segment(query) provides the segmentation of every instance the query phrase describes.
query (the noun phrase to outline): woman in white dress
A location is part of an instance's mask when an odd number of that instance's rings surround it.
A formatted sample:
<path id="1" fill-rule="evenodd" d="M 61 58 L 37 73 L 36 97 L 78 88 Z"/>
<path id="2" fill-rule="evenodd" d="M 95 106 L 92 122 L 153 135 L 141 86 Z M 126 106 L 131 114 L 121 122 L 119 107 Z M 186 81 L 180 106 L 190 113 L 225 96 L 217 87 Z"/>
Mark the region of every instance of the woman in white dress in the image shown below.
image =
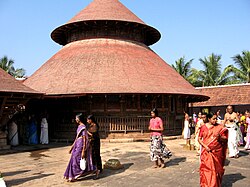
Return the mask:
<path id="1" fill-rule="evenodd" d="M 47 144 L 49 143 L 48 134 L 48 124 L 46 118 L 44 118 L 46 117 L 42 118 L 41 123 L 41 128 L 40 143 L 43 144 Z"/>
<path id="2" fill-rule="evenodd" d="M 10 145 L 15 146 L 19 145 L 18 133 L 18 129 L 17 124 L 13 121 L 9 124 L 8 129 L 8 137 L 10 144 Z"/>
<path id="3" fill-rule="evenodd" d="M 186 139 L 186 144 L 189 145 L 190 145 L 190 137 L 191 139 L 189 124 L 189 116 L 186 112 L 185 114 L 184 127 L 183 134 L 185 141 Z"/>

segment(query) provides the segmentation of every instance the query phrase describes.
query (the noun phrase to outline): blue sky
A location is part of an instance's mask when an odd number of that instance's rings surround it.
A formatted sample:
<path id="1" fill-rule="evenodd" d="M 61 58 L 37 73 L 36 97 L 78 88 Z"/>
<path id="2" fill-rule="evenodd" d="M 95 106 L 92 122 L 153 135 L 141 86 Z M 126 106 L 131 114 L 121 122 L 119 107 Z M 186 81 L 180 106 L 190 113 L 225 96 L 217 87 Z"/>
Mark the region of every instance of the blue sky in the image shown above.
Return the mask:
<path id="1" fill-rule="evenodd" d="M 185 56 L 186 60 L 194 59 L 192 67 L 202 69 L 198 59 L 209 55 L 212 53 L 222 55 L 222 69 L 233 62 L 231 57 L 242 52 L 244 50 L 250 50 L 250 0 L 121 0 L 122 3 L 133 12 L 147 24 L 154 27 L 160 31 L 162 39 L 150 47 L 169 64 L 173 64 L 179 57 Z M 64 24 L 92 1 L 90 0 L 0 0 L 0 21 L 1 25 L 0 34 L 0 57 L 6 55 L 14 60 L 16 68 L 24 68 L 28 77 L 32 74 L 44 63 L 58 51 L 62 46 L 54 42 L 50 37 L 51 32 L 60 25 Z"/>

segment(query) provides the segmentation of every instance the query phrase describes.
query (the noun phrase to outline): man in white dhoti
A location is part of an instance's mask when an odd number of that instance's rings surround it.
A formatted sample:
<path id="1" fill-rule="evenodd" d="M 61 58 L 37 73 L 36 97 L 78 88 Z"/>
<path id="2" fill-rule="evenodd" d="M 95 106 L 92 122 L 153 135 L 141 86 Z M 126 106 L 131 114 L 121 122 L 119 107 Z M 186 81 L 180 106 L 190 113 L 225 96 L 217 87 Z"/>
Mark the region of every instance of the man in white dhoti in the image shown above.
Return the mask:
<path id="1" fill-rule="evenodd" d="M 197 156 L 200 155 L 200 145 L 198 141 L 199 134 L 201 126 L 204 124 L 205 124 L 206 120 L 206 116 L 207 114 L 203 112 L 202 114 L 200 111 L 199 115 L 199 119 L 196 125 L 195 130 L 195 148 L 197 152 Z"/>
<path id="2" fill-rule="evenodd" d="M 49 143 L 48 134 L 48 124 L 46 118 L 44 118 L 46 117 L 42 118 L 41 123 L 41 128 L 40 143 L 43 144 L 47 144 Z"/>
<path id="3" fill-rule="evenodd" d="M 232 106 L 229 105 L 227 108 L 227 111 L 224 118 L 224 124 L 228 129 L 228 145 L 229 157 L 232 158 L 238 158 L 239 156 L 239 151 L 238 146 L 240 138 L 238 137 L 240 136 L 239 132 L 239 128 L 237 125 L 238 120 L 239 120 L 237 115 L 233 110 Z"/>
<path id="4" fill-rule="evenodd" d="M 19 145 L 18 133 L 18 129 L 17 125 L 13 120 L 8 126 L 8 137 L 10 144 L 10 145 L 15 146 Z"/>

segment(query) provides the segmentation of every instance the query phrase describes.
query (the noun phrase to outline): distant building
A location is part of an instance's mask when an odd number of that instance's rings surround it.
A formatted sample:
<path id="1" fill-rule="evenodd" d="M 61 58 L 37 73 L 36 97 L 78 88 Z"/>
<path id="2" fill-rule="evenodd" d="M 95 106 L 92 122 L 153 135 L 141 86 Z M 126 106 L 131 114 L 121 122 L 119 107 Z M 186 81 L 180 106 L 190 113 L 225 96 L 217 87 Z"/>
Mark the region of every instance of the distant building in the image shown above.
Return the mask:
<path id="1" fill-rule="evenodd" d="M 215 112 L 219 109 L 220 109 L 222 117 L 224 116 L 226 108 L 228 105 L 232 105 L 234 110 L 234 111 L 238 111 L 245 112 L 247 108 L 249 111 L 250 109 L 250 83 L 245 83 L 247 84 L 242 84 L 228 85 L 218 86 L 204 87 L 196 88 L 200 93 L 206 95 L 210 97 L 210 99 L 206 101 L 190 104 L 190 112 L 193 111 L 198 112 L 203 110 L 206 111 L 211 111 Z"/>
<path id="2" fill-rule="evenodd" d="M 28 87 L 24 85 L 6 72 L 2 69 L 0 67 L 0 121 L 0 149 L 3 149 L 8 148 L 7 144 L 6 133 L 6 129 L 7 123 L 11 120 L 13 116 L 22 110 L 25 110 L 25 106 L 28 101 L 33 98 L 41 98 L 43 94 Z"/>
<path id="3" fill-rule="evenodd" d="M 209 98 L 203 95 L 181 76 L 152 50 L 148 46 L 157 42 L 160 38 L 160 34 L 158 30 L 146 24 L 117 0 L 95 0 L 65 24 L 57 28 L 52 32 L 51 36 L 53 40 L 63 46 L 62 48 L 35 72 L 32 76 L 25 80 L 24 84 L 38 91 L 45 93 L 44 99 L 40 100 L 34 100 L 29 104 L 37 113 L 45 109 L 49 115 L 49 128 L 51 138 L 72 138 L 74 134 L 75 125 L 72 124 L 75 114 L 81 112 L 86 116 L 93 113 L 97 118 L 101 129 L 106 135 L 113 132 L 120 132 L 124 133 L 137 131 L 142 132 L 147 131 L 151 109 L 157 107 L 164 122 L 166 133 L 171 134 L 178 134 L 182 131 L 183 116 L 183 112 L 187 110 L 189 102 L 203 101 Z"/>

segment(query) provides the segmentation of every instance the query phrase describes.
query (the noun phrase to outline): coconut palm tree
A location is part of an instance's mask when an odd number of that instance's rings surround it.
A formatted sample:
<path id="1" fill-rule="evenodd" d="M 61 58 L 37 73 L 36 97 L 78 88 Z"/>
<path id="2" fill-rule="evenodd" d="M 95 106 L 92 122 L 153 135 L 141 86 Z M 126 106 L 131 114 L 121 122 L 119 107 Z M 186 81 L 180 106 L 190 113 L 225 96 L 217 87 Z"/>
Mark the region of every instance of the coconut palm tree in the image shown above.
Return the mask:
<path id="1" fill-rule="evenodd" d="M 5 55 L 4 57 L 0 59 L 0 67 L 5 71 L 11 75 L 13 75 L 13 74 L 15 70 L 13 66 L 14 62 L 12 59 L 8 59 L 7 55 L 6 57 Z"/>
<path id="2" fill-rule="evenodd" d="M 25 75 L 26 71 L 22 68 L 19 68 L 15 69 L 14 77 L 17 78 L 23 78 Z"/>
<path id="3" fill-rule="evenodd" d="M 226 67 L 221 73 L 221 55 L 217 55 L 213 53 L 207 57 L 201 58 L 199 60 L 202 65 L 203 65 L 204 69 L 205 70 L 197 70 L 193 69 L 192 71 L 193 75 L 192 76 L 195 81 L 198 85 L 207 86 L 214 86 L 228 84 L 234 83 L 236 81 L 232 75 L 231 74 L 231 68 L 230 66 Z"/>
<path id="4" fill-rule="evenodd" d="M 23 68 L 19 68 L 15 69 L 14 66 L 14 60 L 10 59 L 9 60 L 7 56 L 4 56 L 4 57 L 0 59 L 0 68 L 1 68 L 9 74 L 16 78 L 21 78 L 25 76 L 25 70 Z"/>
<path id="5" fill-rule="evenodd" d="M 204 75 L 202 70 L 198 70 L 194 68 L 192 68 L 191 71 L 191 75 L 189 77 L 189 82 L 195 87 L 202 87 L 203 85 L 203 83 Z"/>
<path id="6" fill-rule="evenodd" d="M 191 64 L 193 60 L 194 59 L 192 59 L 187 62 L 186 61 L 184 56 L 180 58 L 176 61 L 175 60 L 175 65 L 172 64 L 172 67 L 185 79 L 189 81 L 189 77 L 191 74 Z"/>
<path id="7" fill-rule="evenodd" d="M 231 70 L 235 75 L 241 82 L 245 82 L 250 83 L 250 51 L 242 51 L 242 55 L 238 54 L 233 57 L 232 58 L 237 66 L 239 67 L 237 68 L 231 65 Z"/>

